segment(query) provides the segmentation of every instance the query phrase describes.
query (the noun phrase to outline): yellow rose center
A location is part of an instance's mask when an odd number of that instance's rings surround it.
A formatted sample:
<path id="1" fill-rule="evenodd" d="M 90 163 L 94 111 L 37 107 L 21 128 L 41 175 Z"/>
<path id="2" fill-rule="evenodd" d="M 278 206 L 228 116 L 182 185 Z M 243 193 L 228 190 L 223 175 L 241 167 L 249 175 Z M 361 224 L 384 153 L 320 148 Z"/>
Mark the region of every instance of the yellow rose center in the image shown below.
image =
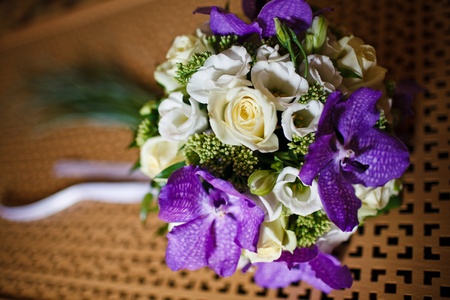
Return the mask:
<path id="1" fill-rule="evenodd" d="M 244 96 L 241 100 L 237 102 L 233 109 L 232 118 L 234 124 L 239 131 L 244 134 L 250 134 L 253 136 L 257 136 L 262 137 L 264 133 L 264 126 L 262 112 L 259 105 L 250 97 Z"/>

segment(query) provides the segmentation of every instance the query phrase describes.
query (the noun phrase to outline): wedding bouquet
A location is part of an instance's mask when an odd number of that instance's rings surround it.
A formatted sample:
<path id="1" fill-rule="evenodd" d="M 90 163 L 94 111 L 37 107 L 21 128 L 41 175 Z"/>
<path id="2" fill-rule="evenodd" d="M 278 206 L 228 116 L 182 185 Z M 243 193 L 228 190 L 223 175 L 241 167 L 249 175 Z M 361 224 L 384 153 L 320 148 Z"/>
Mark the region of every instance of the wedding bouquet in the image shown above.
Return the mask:
<path id="1" fill-rule="evenodd" d="M 280 288 L 302 279 L 325 292 L 352 286 L 351 272 L 330 254 L 334 247 L 346 240 L 367 217 L 377 215 L 397 200 L 402 184 L 398 181 L 410 163 L 407 147 L 393 135 L 392 101 L 396 92 L 395 84 L 385 81 L 386 69 L 377 64 L 375 49 L 359 38 L 340 30 L 328 22 L 324 15 L 331 10 L 314 11 L 304 0 L 283 0 L 261 1 L 249 0 L 243 2 L 243 10 L 250 23 L 221 7 L 200 7 L 194 12 L 209 14 L 210 18 L 195 34 L 176 37 L 164 63 L 156 67 L 155 78 L 166 91 L 165 99 L 147 102 L 141 110 L 142 121 L 137 130 L 135 142 L 140 149 L 140 169 L 150 178 L 155 191 L 143 201 L 143 215 L 148 213 L 153 194 L 158 198 L 159 218 L 168 223 L 166 262 L 171 270 L 210 268 L 221 276 L 231 276 L 237 269 L 254 272 L 255 282 L 263 287 Z"/>

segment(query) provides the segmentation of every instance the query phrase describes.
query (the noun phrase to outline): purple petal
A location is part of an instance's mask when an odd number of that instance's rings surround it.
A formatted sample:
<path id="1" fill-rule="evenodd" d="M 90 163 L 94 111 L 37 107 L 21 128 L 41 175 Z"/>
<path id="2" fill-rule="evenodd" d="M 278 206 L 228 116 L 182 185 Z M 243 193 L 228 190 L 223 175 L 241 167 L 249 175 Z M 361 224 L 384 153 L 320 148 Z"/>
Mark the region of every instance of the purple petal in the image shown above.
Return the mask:
<path id="1" fill-rule="evenodd" d="M 283 251 L 279 259 L 276 260 L 276 262 L 285 262 L 287 265 L 288 269 L 292 269 L 293 266 L 300 263 L 305 263 L 310 261 L 316 258 L 318 254 L 318 249 L 316 246 L 309 248 L 296 248 L 292 254 L 288 251 Z"/>
<path id="2" fill-rule="evenodd" d="M 192 220 L 201 216 L 207 212 L 208 204 L 212 207 L 207 194 L 204 189 L 199 179 L 195 174 L 196 168 L 190 166 L 186 166 L 176 171 L 170 176 L 166 185 L 161 190 L 159 197 L 159 204 L 160 208 L 159 215 L 160 219 L 166 222 L 186 222 Z"/>
<path id="3" fill-rule="evenodd" d="M 334 134 L 329 134 L 318 137 L 316 141 L 309 146 L 308 152 L 305 158 L 305 163 L 301 168 L 299 176 L 304 184 L 311 185 L 313 180 L 319 173 L 337 154 L 336 150 L 334 149 L 336 144 L 336 138 Z"/>
<path id="4" fill-rule="evenodd" d="M 270 0 L 243 0 L 242 3 L 242 8 L 245 15 L 251 20 L 255 20 L 263 6 Z"/>
<path id="5" fill-rule="evenodd" d="M 332 121 L 331 123 L 334 108 L 341 100 L 342 99 L 342 95 L 340 91 L 335 91 L 329 95 L 324 106 L 321 116 L 319 120 L 317 133 L 316 134 L 316 138 L 321 137 L 319 136 L 335 133 L 335 126 L 334 128 Z"/>
<path id="6" fill-rule="evenodd" d="M 235 34 L 239 36 L 242 36 L 254 33 L 260 34 L 261 30 L 256 22 L 251 24 L 246 23 L 240 19 L 234 14 L 221 12 L 217 7 L 212 7 L 210 14 L 210 25 L 211 31 L 215 34 L 222 35 Z"/>
<path id="7" fill-rule="evenodd" d="M 327 294 L 331 292 L 333 290 L 330 286 L 323 282 L 320 278 L 316 277 L 316 273 L 312 269 L 309 263 L 305 263 L 298 266 L 300 271 L 301 271 L 301 276 L 300 281 L 304 281 L 312 286 L 317 289 Z"/>
<path id="8" fill-rule="evenodd" d="M 361 206 L 361 200 L 356 197 L 353 186 L 344 179 L 340 171 L 340 166 L 334 163 L 330 163 L 320 173 L 318 181 L 319 191 L 319 196 L 320 196 L 326 213 L 331 221 L 343 231 L 352 231 L 354 227 L 358 225 L 357 211 Z"/>
<path id="9" fill-rule="evenodd" d="M 336 125 L 337 129 L 344 139 L 344 144 L 348 142 L 353 137 L 362 135 L 369 129 L 374 126 L 379 118 L 379 113 L 376 107 L 376 103 L 381 95 L 381 91 L 378 91 L 367 88 L 360 88 L 351 94 L 348 100 L 337 104 L 334 110 L 332 122 Z"/>
<path id="10" fill-rule="evenodd" d="M 303 0 L 274 0 L 267 3 L 262 9 L 257 19 L 259 24 L 262 29 L 262 33 L 263 37 L 275 36 L 276 32 L 274 18 L 278 18 L 283 21 L 293 30 L 298 33 L 308 28 L 312 22 L 312 11 L 309 5 Z"/>
<path id="11" fill-rule="evenodd" d="M 214 219 L 213 217 L 209 217 L 205 218 L 200 218 L 190 222 L 174 227 L 171 232 L 168 233 L 168 244 L 166 252 L 166 262 L 170 269 L 174 271 L 182 269 L 196 270 L 208 265 L 207 258 L 212 252 L 213 248 L 213 244 L 210 235 L 211 226 Z"/>
<path id="12" fill-rule="evenodd" d="M 269 263 L 259 263 L 255 264 L 257 267 L 254 276 L 255 283 L 263 287 L 268 288 L 282 288 L 287 286 L 293 282 L 299 281 L 302 277 L 302 271 L 298 269 L 289 270 L 286 264 L 282 262 L 273 262 Z"/>
<path id="13" fill-rule="evenodd" d="M 370 128 L 363 137 L 350 143 L 349 147 L 354 150 L 356 155 L 354 159 L 360 163 L 370 167 L 363 173 L 350 172 L 343 172 L 347 181 L 353 184 L 357 183 L 372 187 L 382 186 L 391 180 L 402 176 L 409 164 L 409 155 L 407 147 L 398 139 L 382 131 L 375 128 Z"/>
<path id="14" fill-rule="evenodd" d="M 201 169 L 197 169 L 194 174 L 200 176 L 204 179 L 215 188 L 220 190 L 226 193 L 227 194 L 232 195 L 239 198 L 243 198 L 245 197 L 236 190 L 231 183 L 225 180 L 218 178 L 214 177 L 213 175 L 206 171 Z"/>
<path id="15" fill-rule="evenodd" d="M 256 247 L 259 237 L 260 227 L 264 219 L 264 211 L 252 201 L 244 198 L 240 198 L 239 201 L 227 209 L 227 213 L 232 214 L 238 223 L 238 233 L 235 242 L 241 247 L 251 251 L 256 251 Z"/>
<path id="16" fill-rule="evenodd" d="M 237 233 L 237 222 L 230 215 L 225 215 L 224 217 L 216 218 L 213 226 L 214 234 L 211 234 L 215 247 L 213 253 L 208 259 L 208 266 L 221 276 L 231 276 L 236 270 L 241 252 L 241 248 L 233 242 Z"/>
<path id="17" fill-rule="evenodd" d="M 350 270 L 345 266 L 341 266 L 339 261 L 331 255 L 327 254 L 319 253 L 316 259 L 312 260 L 309 264 L 311 268 L 315 273 L 315 277 L 321 280 L 328 286 L 334 289 L 350 288 L 352 286 L 353 280 Z"/>

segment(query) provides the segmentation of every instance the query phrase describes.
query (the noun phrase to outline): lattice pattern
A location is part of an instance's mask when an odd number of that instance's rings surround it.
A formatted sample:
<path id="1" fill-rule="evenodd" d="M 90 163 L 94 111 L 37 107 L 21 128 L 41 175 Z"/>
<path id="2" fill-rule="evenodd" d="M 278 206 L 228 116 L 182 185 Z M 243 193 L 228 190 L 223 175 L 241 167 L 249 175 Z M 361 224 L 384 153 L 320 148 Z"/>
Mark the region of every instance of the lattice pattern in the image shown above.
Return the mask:
<path id="1" fill-rule="evenodd" d="M 381 217 L 369 220 L 353 237 L 336 252 L 352 271 L 355 281 L 352 289 L 335 292 L 327 296 L 303 283 L 278 290 L 265 290 L 253 284 L 251 274 L 238 274 L 229 278 L 219 278 L 210 270 L 171 272 L 164 264 L 165 238 L 155 234 L 162 224 L 153 217 L 144 229 L 137 218 L 138 207 L 87 202 L 79 204 L 59 214 L 44 220 L 28 223 L 0 222 L 0 298 L 15 299 L 139 299 L 151 300 L 237 299 L 450 299 L 450 175 L 449 145 L 450 81 L 450 6 L 448 1 L 365 1 L 314 1 L 319 6 L 336 8 L 328 17 L 337 23 L 342 24 L 376 48 L 379 64 L 388 68 L 391 79 L 413 79 L 427 90 L 415 102 L 415 117 L 405 127 L 404 135 L 409 136 L 412 161 L 404 180 L 404 203 L 401 208 Z M 105 62 L 118 61 L 153 84 L 152 72 L 156 64 L 161 62 L 173 37 L 195 28 L 204 18 L 189 14 L 195 6 L 212 4 L 207 0 L 125 1 L 108 2 L 60 20 L 0 38 L 0 89 L 1 93 L 0 128 L 0 189 L 5 204 L 22 204 L 37 200 L 75 182 L 74 180 L 53 178 L 51 166 L 59 158 L 76 158 L 117 161 L 134 161 L 136 154 L 125 149 L 130 137 L 127 130 L 83 127 L 64 128 L 38 136 L 31 129 L 33 117 L 23 118 L 27 100 L 20 87 L 30 67 L 39 67 L 45 61 L 58 65 L 69 65 L 79 60 L 80 53 Z M 167 28 L 161 29 L 161 24 L 172 24 Z"/>

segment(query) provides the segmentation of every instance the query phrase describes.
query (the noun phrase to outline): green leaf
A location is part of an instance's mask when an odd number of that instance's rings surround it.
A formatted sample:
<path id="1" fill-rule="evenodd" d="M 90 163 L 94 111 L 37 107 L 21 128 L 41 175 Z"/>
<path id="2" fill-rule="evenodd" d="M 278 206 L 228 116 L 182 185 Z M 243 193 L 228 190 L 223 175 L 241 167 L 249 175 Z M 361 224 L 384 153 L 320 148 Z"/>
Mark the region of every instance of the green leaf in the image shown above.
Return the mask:
<path id="1" fill-rule="evenodd" d="M 145 224 L 147 220 L 149 213 L 158 211 L 158 208 L 154 200 L 153 194 L 150 192 L 151 193 L 147 193 L 141 203 L 140 212 L 140 217 L 142 224 L 146 225 Z"/>
<path id="2" fill-rule="evenodd" d="M 187 164 L 183 161 L 181 162 L 180 162 L 170 166 L 162 171 L 157 175 L 156 175 L 154 179 L 165 179 L 169 178 L 172 173 L 177 170 L 186 165 Z"/>
<path id="3" fill-rule="evenodd" d="M 338 67 L 338 70 L 344 78 L 353 78 L 362 79 L 362 78 L 359 74 L 352 70 L 348 68 Z"/>

